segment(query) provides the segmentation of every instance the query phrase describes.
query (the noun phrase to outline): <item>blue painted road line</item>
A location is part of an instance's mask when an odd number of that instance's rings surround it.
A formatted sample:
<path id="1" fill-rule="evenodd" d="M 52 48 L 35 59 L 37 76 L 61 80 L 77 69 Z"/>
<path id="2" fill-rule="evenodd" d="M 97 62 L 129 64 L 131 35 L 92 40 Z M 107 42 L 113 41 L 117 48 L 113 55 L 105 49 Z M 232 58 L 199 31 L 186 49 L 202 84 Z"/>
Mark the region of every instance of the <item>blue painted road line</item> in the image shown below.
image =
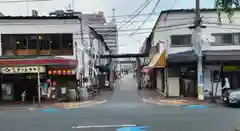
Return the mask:
<path id="1" fill-rule="evenodd" d="M 41 109 L 40 112 L 55 112 L 59 111 L 59 109 L 53 108 L 49 108 L 47 109 Z"/>
<path id="2" fill-rule="evenodd" d="M 116 131 L 147 131 L 147 128 L 149 128 L 149 126 L 136 126 L 132 127 L 124 127 L 116 129 Z"/>
<path id="3" fill-rule="evenodd" d="M 200 108 L 200 109 L 204 108 L 208 108 L 208 106 L 204 105 L 186 105 L 188 106 L 184 106 L 184 108 Z"/>

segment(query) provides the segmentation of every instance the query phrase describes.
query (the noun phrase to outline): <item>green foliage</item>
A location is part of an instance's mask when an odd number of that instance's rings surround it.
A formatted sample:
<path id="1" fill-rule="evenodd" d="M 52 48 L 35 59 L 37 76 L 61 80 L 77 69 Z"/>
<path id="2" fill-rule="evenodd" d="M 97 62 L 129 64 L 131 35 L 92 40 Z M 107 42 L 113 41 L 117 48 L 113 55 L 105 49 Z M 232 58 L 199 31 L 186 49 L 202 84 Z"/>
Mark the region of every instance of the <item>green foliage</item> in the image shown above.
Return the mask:
<path id="1" fill-rule="evenodd" d="M 239 0 L 215 0 L 215 8 L 217 9 L 218 17 L 219 24 L 221 24 L 222 23 L 221 18 L 221 12 L 225 12 L 226 13 L 229 20 L 229 23 L 232 23 L 232 18 L 234 14 L 234 10 L 235 8 L 239 8 Z"/>

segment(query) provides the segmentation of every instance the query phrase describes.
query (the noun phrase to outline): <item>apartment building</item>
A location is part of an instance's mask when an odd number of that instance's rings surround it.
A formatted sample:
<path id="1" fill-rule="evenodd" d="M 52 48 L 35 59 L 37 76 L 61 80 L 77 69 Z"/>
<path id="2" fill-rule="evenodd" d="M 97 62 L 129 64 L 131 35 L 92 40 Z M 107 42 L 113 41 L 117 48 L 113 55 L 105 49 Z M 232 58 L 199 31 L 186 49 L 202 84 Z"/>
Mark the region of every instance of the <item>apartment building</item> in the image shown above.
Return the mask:
<path id="1" fill-rule="evenodd" d="M 156 76 L 157 82 L 156 88 L 171 96 L 197 97 L 197 57 L 194 52 L 194 44 L 192 39 L 194 34 L 192 29 L 188 28 L 193 25 L 193 23 L 195 16 L 194 9 L 183 9 L 179 10 L 170 10 L 162 11 L 153 29 L 153 33 L 152 44 L 160 50 L 164 49 L 166 52 L 167 67 L 161 67 L 156 71 L 157 77 Z M 205 93 L 206 97 L 209 91 L 213 91 L 215 95 L 221 95 L 221 88 L 224 84 L 224 80 L 220 79 L 220 71 L 222 77 L 228 78 L 230 82 L 231 88 L 239 88 L 240 83 L 239 82 L 239 53 L 240 47 L 239 43 L 240 33 L 240 20 L 238 19 L 240 15 L 240 10 L 236 9 L 235 15 L 233 17 L 233 22 L 230 24 L 226 14 L 222 13 L 222 23 L 220 26 L 218 22 L 218 17 L 215 9 L 202 9 L 201 14 L 203 25 L 207 28 L 203 28 L 201 36 L 203 55 L 203 78 Z M 164 69 L 168 69 L 168 75 L 164 74 Z M 161 43 L 167 46 L 160 47 Z M 166 86 L 169 90 L 163 90 Z"/>

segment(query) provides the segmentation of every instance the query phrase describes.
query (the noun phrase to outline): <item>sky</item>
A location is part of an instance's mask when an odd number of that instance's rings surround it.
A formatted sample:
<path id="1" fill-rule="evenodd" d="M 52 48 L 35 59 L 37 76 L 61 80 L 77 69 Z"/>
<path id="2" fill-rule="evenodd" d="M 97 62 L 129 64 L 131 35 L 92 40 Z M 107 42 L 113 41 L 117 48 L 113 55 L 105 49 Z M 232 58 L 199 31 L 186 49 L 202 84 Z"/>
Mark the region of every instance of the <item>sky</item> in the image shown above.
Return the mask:
<path id="1" fill-rule="evenodd" d="M 67 9 L 70 4 L 74 3 L 74 8 L 76 11 L 80 11 L 84 13 L 91 13 L 101 11 L 103 11 L 105 16 L 106 16 L 107 20 L 110 20 L 112 15 L 112 9 L 115 8 L 115 16 L 126 15 L 131 15 L 141 4 L 145 2 L 145 0 L 55 0 L 40 2 L 27 2 L 29 3 L 23 2 L 15 3 L 5 2 L 10 0 L 0 0 L 0 11 L 5 15 L 10 15 L 17 16 L 21 15 L 23 16 L 31 13 L 31 10 L 34 9 L 38 11 L 40 15 L 48 15 L 49 12 L 56 10 Z M 139 22 L 134 22 L 132 25 L 127 25 L 119 30 L 119 53 L 131 53 L 138 52 L 143 42 L 150 33 L 151 29 L 154 25 L 158 15 L 152 15 L 148 20 L 141 28 L 148 28 L 148 30 L 141 30 L 135 31 L 138 29 L 139 25 L 145 20 L 147 16 L 146 15 L 142 16 L 138 16 L 133 20 Z M 195 8 L 195 0 L 161 0 L 161 1 L 155 12 L 160 14 L 161 10 L 175 9 Z M 214 0 L 201 0 L 201 8 L 214 8 Z M 147 8 L 143 10 L 142 14 L 147 14 L 151 12 L 157 0 L 152 0 L 152 1 Z M 116 17 L 117 23 L 120 26 L 124 20 L 130 19 L 130 17 Z M 136 31 L 137 32 L 135 35 L 129 35 Z"/>

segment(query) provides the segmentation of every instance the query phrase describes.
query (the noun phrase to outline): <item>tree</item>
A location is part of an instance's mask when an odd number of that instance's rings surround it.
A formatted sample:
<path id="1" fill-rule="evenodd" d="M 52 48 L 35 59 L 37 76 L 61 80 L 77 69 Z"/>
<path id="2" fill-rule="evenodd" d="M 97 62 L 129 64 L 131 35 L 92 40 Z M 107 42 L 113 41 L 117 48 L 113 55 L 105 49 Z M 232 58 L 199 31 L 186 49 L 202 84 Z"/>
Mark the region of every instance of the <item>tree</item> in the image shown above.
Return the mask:
<path id="1" fill-rule="evenodd" d="M 229 20 L 229 23 L 232 23 L 232 18 L 234 14 L 234 9 L 240 7 L 240 3 L 239 3 L 240 1 L 238 0 L 215 0 L 215 7 L 217 10 L 219 23 L 221 24 L 222 20 L 221 22 L 221 12 L 225 12 L 226 13 Z"/>

